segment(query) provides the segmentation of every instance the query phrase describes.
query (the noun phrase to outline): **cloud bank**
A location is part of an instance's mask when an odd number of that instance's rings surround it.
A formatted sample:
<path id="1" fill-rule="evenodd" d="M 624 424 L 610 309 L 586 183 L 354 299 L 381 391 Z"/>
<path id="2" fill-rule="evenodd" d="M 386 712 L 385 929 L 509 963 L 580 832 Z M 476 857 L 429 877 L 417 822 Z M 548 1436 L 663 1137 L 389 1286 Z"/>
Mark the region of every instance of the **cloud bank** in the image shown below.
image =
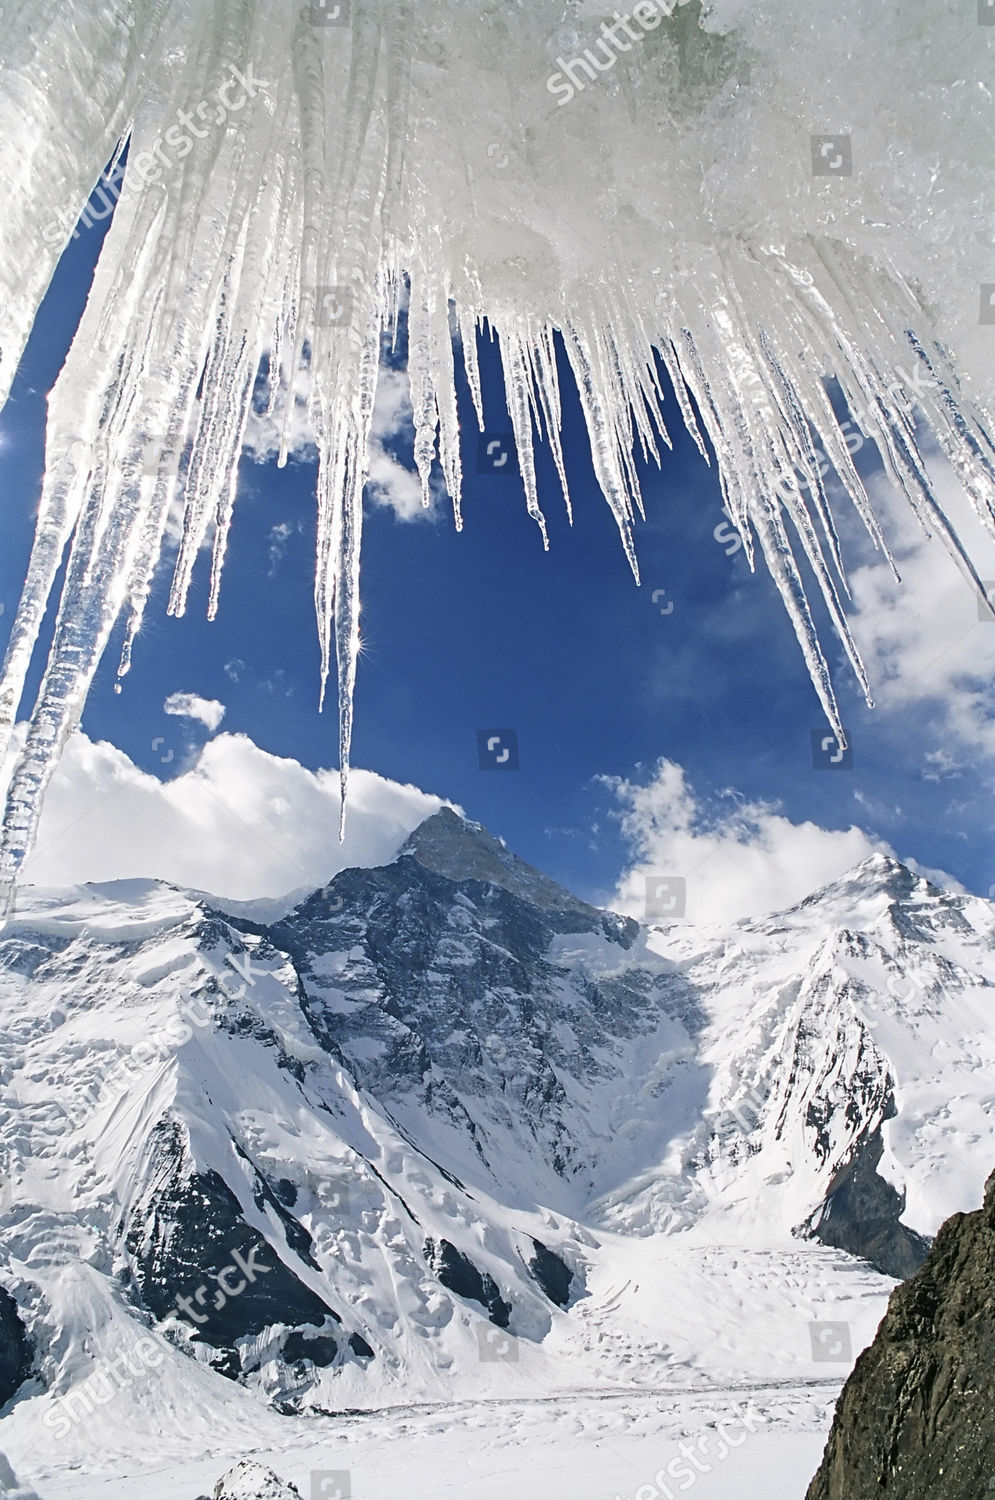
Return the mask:
<path id="1" fill-rule="evenodd" d="M 879 478 L 871 487 L 871 497 L 885 521 L 903 581 L 898 585 L 885 562 L 878 560 L 856 570 L 851 577 L 854 633 L 868 668 L 876 704 L 897 727 L 921 737 L 925 724 L 938 748 L 932 757 L 950 768 L 967 765 L 995 780 L 995 622 L 984 609 L 981 597 L 937 539 L 926 540 L 886 482 Z M 995 603 L 995 546 L 968 504 L 949 465 L 930 454 L 937 496 L 972 556 L 976 557 Z"/>
<path id="2" fill-rule="evenodd" d="M 647 919 L 647 881 L 674 876 L 685 880 L 687 920 L 692 923 L 727 922 L 783 909 L 840 877 L 876 851 L 894 856 L 894 849 L 854 825 L 845 830 L 827 830 L 811 822 L 794 823 L 769 802 L 749 801 L 729 791 L 707 808 L 695 795 L 681 766 L 663 758 L 646 784 L 615 778 L 603 778 L 617 799 L 622 832 L 632 852 L 632 862 L 618 883 L 614 906 L 641 921 Z M 923 871 L 948 888 L 962 890 L 957 881 L 942 872 Z M 910 858 L 904 862 L 920 870 Z"/>
<path id="3" fill-rule="evenodd" d="M 296 761 L 270 755 L 242 734 L 223 734 L 207 743 L 192 768 L 167 783 L 139 770 L 121 750 L 77 732 L 70 740 L 45 801 L 36 849 L 25 865 L 24 880 L 42 886 L 150 876 L 233 900 L 250 900 L 317 888 L 345 866 L 374 866 L 392 860 L 409 833 L 442 805 L 442 799 L 360 769 L 352 774 L 346 841 L 337 840 L 339 802 L 337 770 L 310 771 Z"/>

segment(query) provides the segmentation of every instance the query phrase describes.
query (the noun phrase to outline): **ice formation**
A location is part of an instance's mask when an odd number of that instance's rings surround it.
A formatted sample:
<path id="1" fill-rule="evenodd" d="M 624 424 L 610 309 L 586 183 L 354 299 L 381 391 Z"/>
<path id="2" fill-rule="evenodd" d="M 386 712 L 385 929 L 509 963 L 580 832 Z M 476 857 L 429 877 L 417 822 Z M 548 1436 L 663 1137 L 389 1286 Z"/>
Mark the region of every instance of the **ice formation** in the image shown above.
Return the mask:
<path id="1" fill-rule="evenodd" d="M 50 399 L 45 480 L 32 559 L 3 669 L 0 737 L 10 733 L 37 634 L 67 546 L 69 558 L 47 670 L 9 790 L 0 881 L 12 881 L 32 841 L 42 794 L 118 617 L 127 615 L 126 671 L 175 498 L 182 495 L 183 527 L 168 610 L 183 613 L 199 548 L 214 530 L 208 613 L 216 611 L 243 433 L 261 367 L 278 412 L 305 364 L 319 456 L 315 597 L 324 682 L 337 655 L 342 785 L 347 773 L 358 634 L 358 585 L 364 466 L 381 343 L 406 303 L 417 462 L 425 487 L 437 455 L 460 524 L 460 455 L 453 360 L 461 358 L 482 420 L 475 337 L 482 326 L 497 332 L 528 509 L 544 529 L 533 458 L 534 437 L 549 441 L 564 483 L 557 359 L 560 347 L 580 393 L 595 469 L 634 571 L 633 520 L 641 508 L 634 452 L 657 456 L 664 442 L 662 370 L 673 384 L 678 416 L 717 462 L 724 500 L 752 559 L 756 542 L 783 596 L 829 721 L 844 735 L 805 590 L 814 578 L 860 678 L 864 676 L 845 619 L 846 580 L 822 471 L 826 459 L 878 545 L 885 546 L 829 395 L 829 378 L 927 529 L 941 534 L 979 586 L 934 497 L 915 434 L 929 431 L 990 528 L 994 509 L 990 177 L 995 156 L 990 91 L 995 10 L 986 0 L 884 7 L 851 0 L 641 0 L 623 15 L 590 0 L 9 0 L 0 12 L 0 137 L 6 200 L 0 228 L 0 400 L 4 399 L 52 272 L 105 166 L 129 143 L 126 171 L 113 177 L 117 206 L 79 331 Z"/>

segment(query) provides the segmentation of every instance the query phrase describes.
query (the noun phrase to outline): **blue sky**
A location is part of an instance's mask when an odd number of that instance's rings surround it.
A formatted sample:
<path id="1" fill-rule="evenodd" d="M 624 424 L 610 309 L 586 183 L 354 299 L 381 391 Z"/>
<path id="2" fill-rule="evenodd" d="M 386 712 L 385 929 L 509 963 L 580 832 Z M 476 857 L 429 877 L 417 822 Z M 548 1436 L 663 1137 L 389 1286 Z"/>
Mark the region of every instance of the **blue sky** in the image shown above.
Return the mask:
<path id="1" fill-rule="evenodd" d="M 815 769 L 811 733 L 827 729 L 784 609 L 762 563 L 755 578 L 725 527 L 715 469 L 705 466 L 668 401 L 674 452 L 641 473 L 648 519 L 636 531 L 643 586 L 635 588 L 612 517 L 593 480 L 583 422 L 567 376 L 565 445 L 576 519 L 568 526 L 551 457 L 543 450 L 538 477 L 552 545 L 546 554 L 514 473 L 479 473 L 476 421 L 464 388 L 465 528 L 457 535 L 444 502 L 411 521 L 390 505 L 370 505 L 363 555 L 363 649 L 357 690 L 354 764 L 459 803 L 528 859 L 586 896 L 607 901 L 621 881 L 634 893 L 644 870 L 704 863 L 700 886 L 744 840 L 775 872 L 788 838 L 796 862 L 806 841 L 789 830 L 810 827 L 812 886 L 826 873 L 819 833 L 860 829 L 869 845 L 881 843 L 984 894 L 995 880 L 990 798 L 995 763 L 995 714 L 990 689 L 995 627 L 978 621 L 976 602 L 941 554 L 906 534 L 908 589 L 899 599 L 842 507 L 839 513 L 849 556 L 862 571 L 858 618 L 881 705 L 868 711 L 820 614 L 853 751 L 853 769 Z M 202 558 L 186 619 L 165 618 L 168 569 L 162 569 L 122 694 L 112 692 L 119 639 L 107 654 L 82 721 L 88 737 L 117 745 L 140 770 L 166 780 L 189 768 L 209 729 L 162 711 L 167 696 L 182 691 L 225 704 L 224 733 L 244 734 L 264 750 L 314 769 L 336 765 L 335 713 L 317 714 L 318 659 L 311 599 L 315 467 L 305 456 L 283 469 L 245 459 L 218 621 L 205 622 L 207 556 Z M 0 566 L 3 636 L 23 580 L 42 468 L 44 402 L 75 328 L 102 236 L 94 227 L 71 244 L 44 306 L 0 428 L 0 477 L 6 496 L 6 542 Z M 482 353 L 489 436 L 508 432 L 497 351 L 484 341 Z M 479 730 L 516 732 L 518 769 L 481 769 L 477 747 Z M 384 437 L 386 451 L 410 468 L 410 434 Z M 857 458 L 870 482 L 879 483 L 879 467 L 868 447 Z"/>

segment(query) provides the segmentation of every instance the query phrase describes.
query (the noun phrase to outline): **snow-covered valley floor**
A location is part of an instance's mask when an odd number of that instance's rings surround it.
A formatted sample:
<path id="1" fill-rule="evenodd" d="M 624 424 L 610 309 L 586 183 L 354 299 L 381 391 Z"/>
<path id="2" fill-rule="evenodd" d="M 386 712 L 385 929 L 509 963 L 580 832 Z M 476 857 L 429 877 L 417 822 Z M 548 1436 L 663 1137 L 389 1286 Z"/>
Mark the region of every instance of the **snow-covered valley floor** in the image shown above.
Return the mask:
<path id="1" fill-rule="evenodd" d="M 43 1500 L 128 1500 L 140 1491 L 165 1500 L 210 1496 L 218 1479 L 238 1460 L 250 1457 L 296 1485 L 304 1500 L 427 1500 L 450 1496 L 489 1500 L 665 1500 L 689 1492 L 719 1500 L 801 1500 L 819 1461 L 840 1386 L 860 1348 L 871 1340 L 892 1283 L 837 1252 L 806 1243 L 793 1253 L 618 1238 L 614 1284 L 593 1279 L 590 1296 L 572 1309 L 578 1330 L 556 1350 L 518 1350 L 498 1332 L 494 1360 L 456 1374 L 452 1400 L 402 1405 L 385 1389 L 382 1409 L 286 1417 L 260 1407 L 252 1394 L 202 1371 L 201 1401 L 191 1403 L 188 1359 L 175 1351 L 145 1379 L 132 1381 L 88 1414 L 75 1409 L 69 1432 L 43 1427 L 44 1398 L 19 1402 L 0 1423 L 0 1447 Z M 811 1328 L 847 1328 L 851 1358 L 815 1360 Z M 666 1346 L 647 1347 L 646 1324 L 666 1336 Z M 587 1375 L 586 1388 L 571 1390 L 568 1382 Z"/>
<path id="2" fill-rule="evenodd" d="M 440 1500 L 510 1500 L 648 1500 L 691 1491 L 704 1500 L 801 1500 L 819 1461 L 840 1382 L 832 1381 L 780 1389 L 773 1386 L 698 1394 L 603 1393 L 397 1408 L 378 1413 L 286 1422 L 283 1442 L 248 1446 L 230 1455 L 192 1452 L 182 1457 L 182 1434 L 171 1434 L 170 1452 L 141 1465 L 132 1457 L 96 1454 L 78 1471 L 43 1479 L 37 1468 L 31 1476 L 46 1500 L 132 1500 L 138 1491 L 162 1500 L 189 1500 L 211 1492 L 222 1471 L 239 1457 L 251 1456 L 297 1486 L 305 1500 L 345 1496 L 352 1500 Z M 716 1428 L 720 1422 L 732 1445 L 721 1446 Z M 680 1443 L 691 1449 L 697 1465 L 681 1455 Z"/>

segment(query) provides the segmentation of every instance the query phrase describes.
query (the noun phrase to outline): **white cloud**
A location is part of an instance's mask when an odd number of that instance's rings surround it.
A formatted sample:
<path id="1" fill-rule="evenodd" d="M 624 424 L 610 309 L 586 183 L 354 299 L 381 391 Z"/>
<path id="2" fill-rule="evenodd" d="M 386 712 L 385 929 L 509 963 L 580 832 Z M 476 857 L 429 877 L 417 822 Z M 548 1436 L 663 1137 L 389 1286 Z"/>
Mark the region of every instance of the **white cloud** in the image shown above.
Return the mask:
<path id="1" fill-rule="evenodd" d="M 241 901 L 319 887 L 343 867 L 379 865 L 392 859 L 410 831 L 442 805 L 441 799 L 362 770 L 352 771 L 345 843 L 338 843 L 338 771 L 309 771 L 296 761 L 267 754 L 243 735 L 223 734 L 207 743 L 193 767 L 166 784 L 138 769 L 121 750 L 77 732 L 70 740 L 46 796 L 36 847 L 25 867 L 25 880 L 42 886 L 151 876 Z"/>
<path id="2" fill-rule="evenodd" d="M 408 373 L 384 367 L 380 371 L 374 407 L 369 452 L 368 497 L 374 504 L 391 508 L 400 521 L 435 520 L 444 491 L 436 480 L 431 481 L 430 506 L 424 507 L 420 475 L 397 459 L 388 444 L 401 436 L 409 446 L 414 442 L 414 422 Z"/>
<path id="3" fill-rule="evenodd" d="M 903 582 L 896 583 L 886 562 L 876 561 L 854 571 L 850 580 L 855 609 L 851 617 L 856 640 L 867 665 L 873 695 L 880 710 L 901 725 L 907 722 L 919 743 L 927 732 L 932 746 L 926 758 L 933 768 L 948 773 L 968 763 L 976 770 L 978 759 L 995 759 L 995 622 L 980 619 L 980 597 L 938 539 L 927 540 L 890 484 L 880 480 L 870 488 L 875 509 L 883 516 Z M 955 475 L 940 457 L 929 455 L 936 493 L 985 581 L 995 580 L 995 545 L 971 511 Z"/>
<path id="4" fill-rule="evenodd" d="M 247 421 L 243 439 L 243 447 L 253 461 L 264 464 L 278 455 L 287 420 L 287 405 L 285 401 L 278 404 L 273 413 L 252 410 Z M 288 452 L 292 458 L 313 462 L 317 460 L 317 444 L 307 405 L 309 384 L 307 371 L 303 369 L 298 372 L 294 385 L 293 402 L 287 433 Z"/>
<path id="5" fill-rule="evenodd" d="M 217 730 L 226 712 L 225 706 L 219 700 L 208 700 L 192 693 L 177 692 L 170 695 L 163 704 L 163 710 L 165 714 L 196 720 L 204 724 L 212 733 Z"/>
<path id="6" fill-rule="evenodd" d="M 855 826 L 840 831 L 824 829 L 811 822 L 793 823 L 771 804 L 747 801 L 734 792 L 726 792 L 717 807 L 708 810 L 699 803 L 680 765 L 661 759 L 651 781 L 643 785 L 617 778 L 602 778 L 618 798 L 622 832 L 632 852 L 632 863 L 620 880 L 613 905 L 642 921 L 646 916 L 646 877 L 676 876 L 685 878 L 688 922 L 725 922 L 782 909 L 841 876 L 875 852 L 894 853 L 890 847 Z M 939 872 L 927 871 L 949 888 L 960 889 L 957 882 Z"/>
<path id="7" fill-rule="evenodd" d="M 423 505 L 420 475 L 397 458 L 390 445 L 401 438 L 409 448 L 415 439 L 408 373 L 383 366 L 379 373 L 368 452 L 368 498 L 374 505 L 391 508 L 399 521 L 434 520 L 438 515 L 438 507 L 444 493 L 441 483 L 433 479 L 429 507 Z M 270 414 L 253 411 L 246 426 L 244 447 L 255 462 L 267 462 L 277 455 L 285 422 L 285 407 Z M 293 410 L 288 435 L 290 457 L 313 462 L 317 457 L 316 439 L 307 408 L 308 382 L 306 371 L 300 372 L 295 386 Z M 279 526 L 271 535 L 271 560 L 280 561 L 273 553 L 274 540 L 285 543 L 286 537 L 278 538 Z"/>
<path id="8" fill-rule="evenodd" d="M 407 521 L 432 518 L 436 505 L 424 507 L 420 477 L 402 464 L 384 446 L 371 442 L 367 494 L 374 504 L 392 508 L 398 520 Z"/>
<path id="9" fill-rule="evenodd" d="M 301 529 L 299 523 L 296 527 L 286 521 L 273 526 L 270 531 L 269 538 L 269 549 L 270 567 L 268 571 L 268 576 L 273 577 L 284 557 L 288 541 L 295 531 Z"/>

